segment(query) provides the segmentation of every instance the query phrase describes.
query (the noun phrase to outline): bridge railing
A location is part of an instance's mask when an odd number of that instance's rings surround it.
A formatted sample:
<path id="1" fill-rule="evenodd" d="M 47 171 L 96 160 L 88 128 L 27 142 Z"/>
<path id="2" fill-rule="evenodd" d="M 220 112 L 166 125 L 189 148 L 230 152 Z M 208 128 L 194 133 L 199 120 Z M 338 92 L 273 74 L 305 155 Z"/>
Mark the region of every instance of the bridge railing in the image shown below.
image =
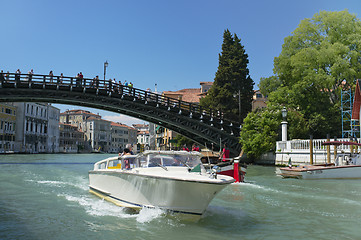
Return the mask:
<path id="1" fill-rule="evenodd" d="M 180 115 L 182 111 L 189 111 L 191 117 L 197 113 L 201 119 L 207 116 L 212 122 L 214 117 L 220 119 L 220 124 L 227 124 L 231 126 L 239 126 L 239 123 L 233 122 L 224 118 L 222 111 L 213 109 L 202 108 L 199 104 L 192 103 L 169 97 L 149 91 L 122 85 L 118 83 L 115 83 L 110 80 L 104 80 L 96 78 L 91 79 L 85 78 L 62 76 L 56 76 L 35 74 L 5 73 L 0 72 L 0 87 L 31 88 L 47 88 L 52 87 L 57 90 L 61 89 L 62 90 L 78 91 L 99 93 L 100 91 L 109 95 L 109 96 L 132 97 L 135 99 L 143 99 L 145 104 L 153 103 L 157 106 L 161 105 L 170 108 L 179 110 Z"/>

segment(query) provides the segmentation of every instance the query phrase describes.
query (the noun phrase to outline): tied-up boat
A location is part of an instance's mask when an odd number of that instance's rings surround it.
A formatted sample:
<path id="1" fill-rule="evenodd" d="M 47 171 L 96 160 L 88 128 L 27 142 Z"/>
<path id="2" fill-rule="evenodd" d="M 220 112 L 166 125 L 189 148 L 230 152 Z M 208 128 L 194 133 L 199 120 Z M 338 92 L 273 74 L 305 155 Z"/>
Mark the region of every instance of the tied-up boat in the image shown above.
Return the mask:
<path id="1" fill-rule="evenodd" d="M 280 175 L 285 178 L 290 178 L 313 179 L 352 179 L 361 178 L 361 153 L 353 153 L 347 154 L 343 153 L 337 155 L 334 163 L 323 164 L 313 165 L 307 165 L 294 167 L 292 166 L 280 168 Z M 323 145 L 333 145 L 336 147 L 340 145 L 361 146 L 361 144 L 354 142 L 332 141 L 328 141 L 323 143 Z"/>
<path id="2" fill-rule="evenodd" d="M 247 168 L 248 167 L 244 164 L 240 164 L 240 158 L 242 157 L 243 151 L 242 149 L 241 155 L 237 157 L 233 158 L 228 158 L 222 159 L 223 161 L 222 162 L 219 158 L 219 154 L 215 154 L 214 152 L 207 151 L 201 152 L 203 155 L 204 162 L 209 162 L 204 166 L 207 168 L 214 168 L 217 172 L 218 174 L 223 175 L 229 176 L 235 179 L 235 183 L 239 183 L 244 182 Z"/>
<path id="3" fill-rule="evenodd" d="M 146 151 L 137 155 L 127 155 L 120 157 L 112 157 L 98 162 L 94 164 L 94 169 L 89 172 L 90 192 L 116 204 L 117 205 L 138 210 L 145 208 L 158 208 L 173 212 L 187 215 L 198 218 L 204 213 L 207 207 L 214 197 L 224 188 L 235 181 L 232 177 L 217 174 L 217 170 L 206 171 L 200 160 L 202 156 L 199 152 L 174 151 Z"/>

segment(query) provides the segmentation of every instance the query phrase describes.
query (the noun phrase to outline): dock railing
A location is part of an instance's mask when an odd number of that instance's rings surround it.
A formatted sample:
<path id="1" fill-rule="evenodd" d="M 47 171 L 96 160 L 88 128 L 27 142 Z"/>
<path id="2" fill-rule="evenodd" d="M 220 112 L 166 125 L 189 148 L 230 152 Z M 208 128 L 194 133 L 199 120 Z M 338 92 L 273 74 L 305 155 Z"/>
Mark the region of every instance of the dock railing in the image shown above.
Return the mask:
<path id="1" fill-rule="evenodd" d="M 283 165 L 288 163 L 290 157 L 293 164 L 310 164 L 310 140 L 308 139 L 303 140 L 299 139 L 295 139 L 297 140 L 281 141 L 276 142 L 276 159 L 275 163 Z M 314 161 L 314 164 L 324 164 L 327 160 L 327 149 L 326 145 L 321 144 L 329 140 L 325 139 L 313 139 L 312 141 Z M 340 146 L 330 145 L 331 158 L 332 162 L 335 158 L 334 153 L 341 154 L 351 154 L 351 150 L 350 146 L 346 145 L 338 145 Z M 336 141 L 342 141 L 347 142 L 351 140 L 349 139 L 343 138 Z M 361 148 L 354 147 L 354 152 L 359 152 Z M 358 144 L 360 141 L 358 138 L 357 140 Z"/>

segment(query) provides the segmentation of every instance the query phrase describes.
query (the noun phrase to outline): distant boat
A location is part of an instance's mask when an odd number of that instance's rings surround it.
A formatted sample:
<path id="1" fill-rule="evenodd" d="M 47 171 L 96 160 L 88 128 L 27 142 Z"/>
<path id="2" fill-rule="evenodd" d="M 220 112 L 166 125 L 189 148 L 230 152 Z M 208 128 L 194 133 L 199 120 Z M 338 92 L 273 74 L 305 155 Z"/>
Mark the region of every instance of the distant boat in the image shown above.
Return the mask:
<path id="1" fill-rule="evenodd" d="M 342 153 L 337 155 L 335 163 L 325 164 L 312 165 L 308 165 L 293 167 L 292 166 L 280 168 L 280 175 L 285 178 L 315 179 L 346 179 L 361 178 L 361 153 L 350 154 L 346 154 Z M 325 145 L 332 145 L 336 146 L 343 145 L 357 146 L 361 146 L 360 143 L 351 142 L 335 141 L 330 141 L 322 143 Z"/>
<path id="2" fill-rule="evenodd" d="M 153 208 L 158 208 L 181 214 L 196 220 L 200 218 L 213 198 L 224 188 L 235 181 L 232 177 L 217 174 L 215 170 L 207 172 L 200 160 L 202 156 L 199 152 L 174 151 L 146 151 L 138 155 L 126 155 L 120 158 L 116 157 L 107 158 L 94 164 L 94 170 L 89 171 L 89 183 L 90 192 L 116 204 L 117 205 L 138 210 L 144 207 Z"/>

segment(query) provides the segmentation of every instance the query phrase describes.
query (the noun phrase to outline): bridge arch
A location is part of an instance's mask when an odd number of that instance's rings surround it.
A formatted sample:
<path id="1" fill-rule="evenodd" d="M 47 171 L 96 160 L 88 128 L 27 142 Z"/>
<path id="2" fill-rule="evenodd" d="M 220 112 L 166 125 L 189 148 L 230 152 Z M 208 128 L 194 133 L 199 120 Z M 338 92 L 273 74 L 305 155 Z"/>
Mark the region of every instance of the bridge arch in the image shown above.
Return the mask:
<path id="1" fill-rule="evenodd" d="M 225 143 L 233 156 L 237 155 L 241 152 L 241 147 L 239 141 L 240 124 L 225 119 L 220 111 L 202 108 L 197 104 L 191 103 L 168 97 L 148 91 L 122 85 L 106 80 L 57 76 L 33 74 L 0 73 L 0 102 L 44 102 L 75 105 L 100 109 L 122 114 L 130 116 L 159 125 L 179 133 L 202 145 L 213 145 L 214 149 L 218 149 Z"/>

